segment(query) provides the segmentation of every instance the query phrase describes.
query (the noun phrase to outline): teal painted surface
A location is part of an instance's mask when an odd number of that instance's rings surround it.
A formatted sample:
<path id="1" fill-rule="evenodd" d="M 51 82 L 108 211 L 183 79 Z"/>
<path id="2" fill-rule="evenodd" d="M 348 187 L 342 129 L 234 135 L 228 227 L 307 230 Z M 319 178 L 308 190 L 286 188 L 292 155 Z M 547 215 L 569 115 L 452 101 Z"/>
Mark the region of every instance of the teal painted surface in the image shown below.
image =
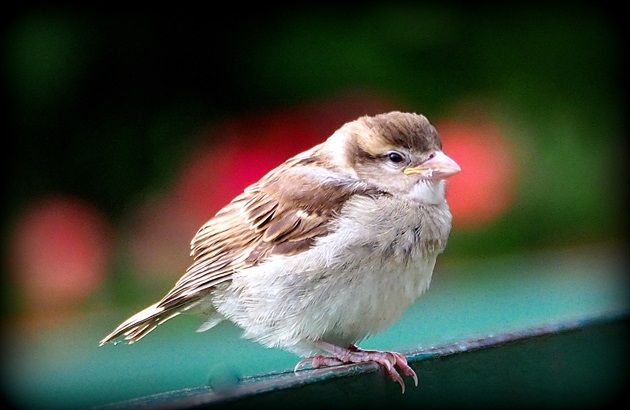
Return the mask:
<path id="1" fill-rule="evenodd" d="M 99 410 L 170 409 L 209 408 L 216 409 L 264 408 L 293 409 L 298 404 L 308 403 L 307 408 L 372 409 L 407 408 L 572 408 L 607 408 L 627 396 L 628 316 L 624 315 L 572 322 L 455 343 L 417 352 L 410 359 L 410 364 L 420 376 L 420 387 L 408 389 L 404 395 L 375 363 L 332 367 L 294 373 L 290 371 L 248 378 L 216 388 L 208 387 L 190 388 L 147 396 L 106 406 Z"/>
<path id="2" fill-rule="evenodd" d="M 168 391 L 207 385 L 226 385 L 242 377 L 291 369 L 298 360 L 296 356 L 280 350 L 268 349 L 239 338 L 240 331 L 226 322 L 206 334 L 193 332 L 202 320 L 193 317 L 176 319 L 162 326 L 137 344 L 96 347 L 99 339 L 130 312 L 90 313 L 64 326 L 25 331 L 14 329 L 7 333 L 3 364 L 3 391 L 7 399 L 21 407 L 62 408 L 94 406 Z M 598 249 L 574 252 L 527 255 L 438 267 L 432 288 L 417 304 L 410 308 L 401 321 L 387 331 L 362 342 L 361 347 L 398 350 L 404 353 L 463 340 L 604 315 L 629 312 L 627 261 L 624 252 Z M 515 371 L 527 364 L 527 357 L 514 361 Z"/>

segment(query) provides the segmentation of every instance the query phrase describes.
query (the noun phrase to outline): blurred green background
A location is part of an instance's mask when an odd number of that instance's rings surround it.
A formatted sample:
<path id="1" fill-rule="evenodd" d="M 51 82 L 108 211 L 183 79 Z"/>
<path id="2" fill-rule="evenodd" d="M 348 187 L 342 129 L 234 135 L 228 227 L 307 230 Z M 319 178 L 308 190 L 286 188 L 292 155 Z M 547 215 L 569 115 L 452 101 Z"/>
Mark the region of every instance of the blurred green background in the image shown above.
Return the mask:
<path id="1" fill-rule="evenodd" d="M 122 319 L 161 296 L 188 265 L 188 243 L 199 226 L 239 191 L 286 158 L 323 140 L 342 124 L 361 115 L 393 110 L 423 112 L 442 133 L 445 151 L 462 164 L 463 172 L 452 179 L 449 191 L 455 222 L 449 245 L 437 266 L 534 251 L 625 242 L 627 169 L 622 90 L 622 35 L 614 10 L 590 4 L 488 6 L 394 3 L 356 7 L 270 8 L 251 12 L 94 12 L 56 7 L 32 8 L 9 14 L 2 28 L 2 78 L 7 111 L 4 157 L 5 177 L 2 218 L 3 273 L 2 277 L 3 325 L 17 340 L 48 332 L 62 346 L 84 320 L 91 324 L 88 345 L 92 347 Z M 9 378 L 28 367 L 19 363 L 2 369 Z"/>

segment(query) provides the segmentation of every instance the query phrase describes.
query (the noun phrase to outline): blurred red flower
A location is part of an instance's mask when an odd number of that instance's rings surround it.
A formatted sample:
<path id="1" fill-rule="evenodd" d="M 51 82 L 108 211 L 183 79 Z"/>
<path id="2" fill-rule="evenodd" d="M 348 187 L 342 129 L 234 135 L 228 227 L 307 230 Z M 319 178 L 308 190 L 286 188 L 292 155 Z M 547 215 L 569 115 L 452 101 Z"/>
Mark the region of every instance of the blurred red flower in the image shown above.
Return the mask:
<path id="1" fill-rule="evenodd" d="M 442 139 L 445 152 L 455 160 L 463 168 L 461 172 L 448 180 L 447 198 L 453 214 L 455 228 L 478 228 L 500 217 L 514 203 L 518 176 L 518 169 L 512 145 L 496 123 L 477 119 L 473 121 L 448 120 L 436 125 Z"/>
<path id="2" fill-rule="evenodd" d="M 83 200 L 72 197 L 54 196 L 37 201 L 20 215 L 15 225 L 9 246 L 9 254 L 12 278 L 25 298 L 25 307 L 37 309 L 60 308 L 75 305 L 85 300 L 105 279 L 112 251 L 112 237 L 110 228 L 106 219 L 98 209 Z"/>

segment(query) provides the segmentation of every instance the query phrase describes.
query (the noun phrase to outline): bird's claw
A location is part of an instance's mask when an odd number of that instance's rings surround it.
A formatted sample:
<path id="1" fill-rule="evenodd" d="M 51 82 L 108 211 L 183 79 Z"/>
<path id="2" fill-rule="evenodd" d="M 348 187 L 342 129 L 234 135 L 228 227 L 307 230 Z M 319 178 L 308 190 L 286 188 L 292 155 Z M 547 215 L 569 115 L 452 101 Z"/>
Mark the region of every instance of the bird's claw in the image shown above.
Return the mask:
<path id="1" fill-rule="evenodd" d="M 349 348 L 344 348 L 323 342 L 317 344 L 324 350 L 332 354 L 332 356 L 328 356 L 318 355 L 304 359 L 297 363 L 294 369 L 296 372 L 304 366 L 309 364 L 313 369 L 325 366 L 335 366 L 347 363 L 352 363 L 375 362 L 383 366 L 392 380 L 400 385 L 403 395 L 405 391 L 405 384 L 403 379 L 396 368 L 397 366 L 403 374 L 410 377 L 414 380 L 414 385 L 418 387 L 418 378 L 414 370 L 408 365 L 407 360 L 404 355 L 394 352 L 371 350 L 363 350 L 352 344 Z"/>
<path id="2" fill-rule="evenodd" d="M 416 373 L 408 364 L 405 356 L 399 353 L 386 351 L 362 350 L 357 348 L 359 352 L 366 353 L 368 357 L 367 361 L 373 361 L 382 365 L 385 369 L 393 381 L 397 382 L 401 387 L 403 395 L 405 392 L 405 384 L 396 367 L 400 369 L 404 375 L 412 377 L 415 386 L 418 387 L 418 379 Z"/>

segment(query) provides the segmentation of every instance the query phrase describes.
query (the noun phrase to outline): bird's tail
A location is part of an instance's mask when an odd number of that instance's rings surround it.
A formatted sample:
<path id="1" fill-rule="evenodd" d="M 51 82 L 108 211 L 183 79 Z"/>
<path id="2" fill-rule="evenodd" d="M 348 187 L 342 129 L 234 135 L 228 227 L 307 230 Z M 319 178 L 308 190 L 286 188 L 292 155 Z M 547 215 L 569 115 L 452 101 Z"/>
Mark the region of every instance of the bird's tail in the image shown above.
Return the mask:
<path id="1" fill-rule="evenodd" d="M 180 314 L 181 310 L 166 309 L 160 306 L 156 303 L 139 312 L 132 316 L 122 323 L 111 333 L 99 342 L 100 347 L 101 346 L 121 336 L 124 336 L 124 340 L 131 344 L 139 340 L 149 333 L 162 323 Z"/>

